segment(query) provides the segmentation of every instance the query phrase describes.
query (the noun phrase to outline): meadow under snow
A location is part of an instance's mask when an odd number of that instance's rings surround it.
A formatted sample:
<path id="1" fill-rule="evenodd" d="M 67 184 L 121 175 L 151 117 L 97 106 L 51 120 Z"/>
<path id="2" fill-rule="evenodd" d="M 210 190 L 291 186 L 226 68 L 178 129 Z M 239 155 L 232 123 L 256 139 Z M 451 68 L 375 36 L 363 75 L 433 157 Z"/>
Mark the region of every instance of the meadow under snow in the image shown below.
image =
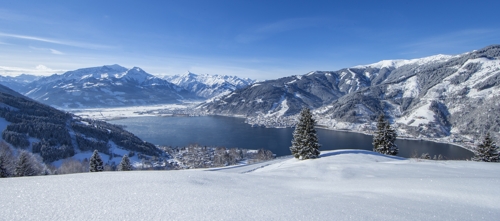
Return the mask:
<path id="1" fill-rule="evenodd" d="M 283 158 L 258 164 L 238 167 L 207 170 L 109 172 L 0 179 L 1 194 L 0 201 L 0 219 L 5 220 L 154 220 L 441 220 L 498 220 L 500 216 L 500 164 L 492 163 L 457 161 L 431 161 L 385 156 L 369 151 L 353 150 L 323 151 L 320 159 L 299 161 L 291 158 Z"/>

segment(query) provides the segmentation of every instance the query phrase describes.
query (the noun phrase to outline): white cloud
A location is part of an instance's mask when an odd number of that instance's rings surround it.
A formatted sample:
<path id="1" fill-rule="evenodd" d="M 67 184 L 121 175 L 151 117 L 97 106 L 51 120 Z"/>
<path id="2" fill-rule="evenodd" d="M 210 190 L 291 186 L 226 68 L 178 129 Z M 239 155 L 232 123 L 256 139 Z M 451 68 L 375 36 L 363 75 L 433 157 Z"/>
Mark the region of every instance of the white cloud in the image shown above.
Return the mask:
<path id="1" fill-rule="evenodd" d="M 0 66 L 0 75 L 5 76 L 17 76 L 23 74 L 44 75 L 51 75 L 55 73 L 62 73 L 66 71 L 64 70 L 56 70 L 40 64 L 33 68 L 10 67 L 6 66 Z"/>
<path id="2" fill-rule="evenodd" d="M 20 39 L 32 41 L 36 41 L 54 44 L 61 45 L 76 47 L 80 48 L 93 49 L 107 49 L 114 48 L 111 46 L 88 43 L 83 42 L 67 41 L 56 40 L 45 38 L 33 36 L 21 35 L 6 33 L 4 33 L 0 32 L 0 36 L 17 39 Z"/>

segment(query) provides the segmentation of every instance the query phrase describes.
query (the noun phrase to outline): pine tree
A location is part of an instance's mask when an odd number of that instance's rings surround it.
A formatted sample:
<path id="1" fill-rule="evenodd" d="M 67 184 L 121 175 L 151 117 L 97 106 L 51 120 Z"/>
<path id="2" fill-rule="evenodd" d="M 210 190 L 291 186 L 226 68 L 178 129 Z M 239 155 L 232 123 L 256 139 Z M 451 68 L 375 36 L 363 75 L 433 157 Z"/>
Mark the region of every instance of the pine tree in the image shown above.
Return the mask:
<path id="1" fill-rule="evenodd" d="M 298 124 L 297 124 L 293 134 L 292 147 L 291 145 L 290 150 L 293 156 L 298 159 L 311 159 L 318 158 L 320 154 L 319 150 L 320 146 L 314 127 L 316 122 L 312 117 L 312 114 L 308 108 L 304 108 L 301 112 L 300 115 Z"/>
<path id="2" fill-rule="evenodd" d="M 26 176 L 35 176 L 44 174 L 45 166 L 35 158 L 35 157 L 32 153 L 22 150 L 24 151 L 20 151 L 18 160 L 16 164 L 15 173 L 15 175 L 19 177 Z"/>
<path id="3" fill-rule="evenodd" d="M 89 162 L 89 171 L 92 172 L 102 172 L 104 169 L 103 162 L 97 150 L 94 150 L 93 154 L 90 159 Z"/>
<path id="4" fill-rule="evenodd" d="M 373 138 L 373 151 L 388 155 L 397 155 L 398 151 L 398 148 L 395 142 L 397 135 L 394 129 L 392 129 L 390 125 L 385 119 L 385 118 L 383 114 L 381 114 L 378 119 L 377 126 L 377 130 L 374 135 Z"/>
<path id="5" fill-rule="evenodd" d="M 118 166 L 118 170 L 121 171 L 131 171 L 133 168 L 130 161 L 129 157 L 125 154 L 122 159 L 119 165 Z"/>
<path id="6" fill-rule="evenodd" d="M 488 132 L 482 143 L 478 145 L 475 155 L 472 159 L 472 160 L 476 161 L 491 162 L 498 162 L 499 160 L 499 150 L 498 145 L 497 147 L 495 143 L 491 138 L 491 137 L 489 133 Z"/>

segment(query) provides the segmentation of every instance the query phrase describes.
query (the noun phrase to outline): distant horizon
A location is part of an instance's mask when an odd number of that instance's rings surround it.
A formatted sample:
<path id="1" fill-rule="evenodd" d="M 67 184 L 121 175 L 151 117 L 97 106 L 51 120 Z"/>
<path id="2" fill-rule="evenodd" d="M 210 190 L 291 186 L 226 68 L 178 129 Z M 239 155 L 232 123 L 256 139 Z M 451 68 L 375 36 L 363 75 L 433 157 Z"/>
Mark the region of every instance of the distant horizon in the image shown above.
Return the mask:
<path id="1" fill-rule="evenodd" d="M 19 1 L 7 0 L 0 8 L 0 75 L 17 75 L 24 74 L 45 75 L 107 64 L 119 64 L 125 67 L 137 66 L 156 76 L 167 76 L 178 75 L 188 71 L 199 74 L 226 75 L 262 80 L 305 74 L 311 71 L 320 70 L 331 71 L 353 66 L 371 64 L 384 60 L 415 59 L 439 54 L 454 55 L 479 49 L 497 43 L 500 38 L 497 15 L 500 2 L 491 0 L 479 1 L 461 0 L 450 2 L 424 0 L 416 2 L 406 2 L 382 0 L 377 2 L 365 0 L 342 2 L 320 1 L 228 1 L 224 0 L 206 1 L 201 0 L 140 2 L 130 0 L 88 1 L 43 1 L 27 0 Z"/>

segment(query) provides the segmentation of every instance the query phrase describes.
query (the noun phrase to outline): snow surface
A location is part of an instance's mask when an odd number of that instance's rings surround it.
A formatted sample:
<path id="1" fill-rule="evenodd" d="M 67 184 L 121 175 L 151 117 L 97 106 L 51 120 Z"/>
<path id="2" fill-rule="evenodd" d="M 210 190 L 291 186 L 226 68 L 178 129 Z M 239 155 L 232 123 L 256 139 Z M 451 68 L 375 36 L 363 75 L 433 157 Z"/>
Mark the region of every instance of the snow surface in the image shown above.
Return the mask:
<path id="1" fill-rule="evenodd" d="M 199 102 L 191 102 L 193 103 L 171 104 L 156 105 L 136 106 L 125 107 L 109 108 L 100 108 L 78 109 L 64 109 L 67 111 L 84 118 L 89 118 L 93 119 L 106 120 L 134 117 L 155 116 L 161 116 L 158 111 L 167 110 L 175 110 L 184 109 L 196 106 Z"/>
<path id="2" fill-rule="evenodd" d="M 405 65 L 415 64 L 418 65 L 430 63 L 436 63 L 445 62 L 455 57 L 461 56 L 459 55 L 446 55 L 438 54 L 440 55 L 436 55 L 427 57 L 408 60 L 399 59 L 393 60 L 383 60 L 379 62 L 371 64 L 354 66 L 353 68 L 365 68 L 369 67 L 381 69 L 384 68 L 398 68 Z"/>
<path id="3" fill-rule="evenodd" d="M 0 198 L 0 212 L 3 220 L 441 220 L 497 220 L 500 215 L 500 206 L 499 202 L 500 164 L 479 162 L 408 160 L 402 158 L 383 156 L 369 151 L 353 150 L 324 151 L 319 159 L 302 161 L 286 158 L 243 167 L 214 171 L 195 170 L 173 171 L 145 171 L 92 173 L 0 179 L 2 194 Z"/>

